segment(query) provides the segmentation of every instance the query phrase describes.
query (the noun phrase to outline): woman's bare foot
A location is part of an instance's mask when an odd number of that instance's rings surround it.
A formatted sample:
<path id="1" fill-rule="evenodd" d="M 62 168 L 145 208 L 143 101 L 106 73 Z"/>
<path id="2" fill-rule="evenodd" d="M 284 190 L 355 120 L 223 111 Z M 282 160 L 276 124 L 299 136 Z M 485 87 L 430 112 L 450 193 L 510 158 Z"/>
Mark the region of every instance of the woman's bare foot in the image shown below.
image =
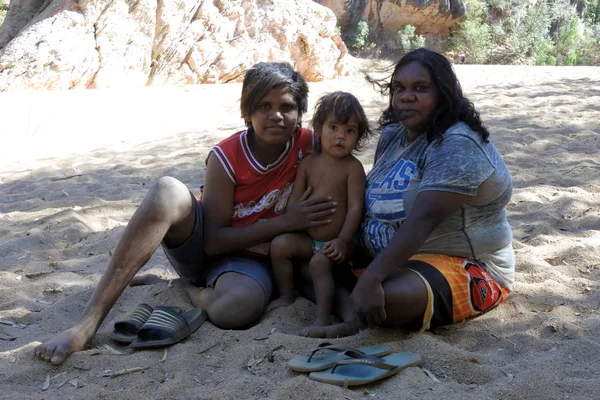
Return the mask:
<path id="1" fill-rule="evenodd" d="M 43 360 L 48 361 L 53 365 L 57 365 L 62 363 L 73 353 L 84 350 L 85 348 L 91 340 L 93 335 L 89 337 L 81 332 L 78 328 L 73 327 L 54 338 L 38 346 L 34 350 L 34 355 Z"/>
<path id="2" fill-rule="evenodd" d="M 272 301 L 267 305 L 266 312 L 269 312 L 277 308 L 281 307 L 285 307 L 289 306 L 294 303 L 295 299 L 294 297 L 288 297 L 282 296 Z"/>
<path id="3" fill-rule="evenodd" d="M 353 321 L 346 322 L 325 326 L 313 325 L 303 329 L 297 335 L 314 338 L 336 338 L 354 335 L 360 331 L 360 323 L 357 319 Z"/>

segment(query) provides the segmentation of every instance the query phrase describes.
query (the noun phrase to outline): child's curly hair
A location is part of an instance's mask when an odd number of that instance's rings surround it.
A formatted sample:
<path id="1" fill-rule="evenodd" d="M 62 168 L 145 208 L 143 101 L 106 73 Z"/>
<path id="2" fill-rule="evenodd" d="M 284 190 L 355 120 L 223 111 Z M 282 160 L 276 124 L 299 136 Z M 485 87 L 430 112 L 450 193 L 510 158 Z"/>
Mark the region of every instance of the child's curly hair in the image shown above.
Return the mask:
<path id="1" fill-rule="evenodd" d="M 317 102 L 311 124 L 314 130 L 320 132 L 327 118 L 332 114 L 339 123 L 346 124 L 353 115 L 358 119 L 358 138 L 355 150 L 360 151 L 366 145 L 373 134 L 369 126 L 368 120 L 363 108 L 357 98 L 348 92 L 338 91 L 323 95 Z M 321 151 L 320 141 L 315 146 L 316 153 Z"/>

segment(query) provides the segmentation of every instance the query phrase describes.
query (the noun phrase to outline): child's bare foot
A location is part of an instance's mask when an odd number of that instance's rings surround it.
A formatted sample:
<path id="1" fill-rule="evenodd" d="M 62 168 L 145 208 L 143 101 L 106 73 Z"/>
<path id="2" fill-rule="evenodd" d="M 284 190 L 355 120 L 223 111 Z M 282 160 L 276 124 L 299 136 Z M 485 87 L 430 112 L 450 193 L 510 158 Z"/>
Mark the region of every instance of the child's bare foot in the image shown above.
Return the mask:
<path id="1" fill-rule="evenodd" d="M 92 337 L 89 337 L 81 332 L 75 326 L 54 338 L 38 346 L 34 350 L 34 355 L 43 360 L 48 361 L 52 364 L 57 365 L 63 362 L 73 353 L 84 350 L 88 343 L 91 341 Z"/>
<path id="2" fill-rule="evenodd" d="M 288 297 L 282 296 L 272 301 L 267 305 L 266 312 L 269 312 L 277 308 L 281 307 L 285 307 L 289 306 L 294 303 L 295 299 L 294 297 Z"/>
<path id="3" fill-rule="evenodd" d="M 346 322 L 325 326 L 312 325 L 300 331 L 297 335 L 314 338 L 336 338 L 354 335 L 360 331 L 360 324 L 358 320 Z"/>
<path id="4" fill-rule="evenodd" d="M 332 316 L 322 317 L 316 316 L 314 323 L 309 326 L 300 330 L 297 334 L 300 336 L 309 337 L 319 337 L 317 336 L 312 336 L 310 333 L 314 331 L 319 331 L 324 329 L 332 324 Z"/>

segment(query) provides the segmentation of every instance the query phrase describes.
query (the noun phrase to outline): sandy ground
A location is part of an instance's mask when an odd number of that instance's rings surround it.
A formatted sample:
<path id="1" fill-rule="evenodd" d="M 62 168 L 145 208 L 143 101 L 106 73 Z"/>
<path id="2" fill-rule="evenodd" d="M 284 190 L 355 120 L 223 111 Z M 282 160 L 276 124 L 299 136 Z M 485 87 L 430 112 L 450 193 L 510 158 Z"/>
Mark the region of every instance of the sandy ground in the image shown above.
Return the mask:
<path id="1" fill-rule="evenodd" d="M 238 110 L 240 85 L 140 89 L 133 91 L 26 92 L 0 94 L 0 319 L 0 397 L 6 399 L 154 398 L 259 399 L 438 399 L 592 399 L 600 390 L 600 68 L 457 66 L 457 70 L 465 91 L 481 112 L 512 173 L 515 191 L 508 210 L 517 254 L 517 281 L 515 291 L 504 305 L 475 320 L 424 334 L 377 328 L 335 342 L 357 345 L 386 343 L 395 350 L 420 353 L 424 360 L 424 368 L 409 368 L 393 378 L 355 390 L 317 383 L 285 367 L 289 358 L 306 353 L 321 341 L 298 337 L 292 334 L 311 321 L 315 306 L 303 298 L 287 309 L 277 309 L 246 331 L 222 331 L 207 322 L 187 340 L 164 351 L 133 351 L 110 340 L 112 324 L 140 302 L 190 307 L 185 292 L 162 284 L 127 289 L 100 329 L 91 349 L 76 354 L 58 368 L 37 360 L 31 355 L 34 346 L 71 326 L 78 319 L 130 216 L 153 182 L 162 175 L 175 176 L 196 192 L 203 181 L 203 163 L 210 146 L 242 126 Z M 374 122 L 382 105 L 380 96 L 358 76 L 311 85 L 311 106 L 322 92 L 339 89 L 352 91 L 362 101 Z M 173 278 L 162 251 L 158 251 L 142 271 Z M 374 142 L 360 157 L 367 167 L 372 163 Z M 102 375 L 132 368 L 145 370 L 111 378 Z"/>

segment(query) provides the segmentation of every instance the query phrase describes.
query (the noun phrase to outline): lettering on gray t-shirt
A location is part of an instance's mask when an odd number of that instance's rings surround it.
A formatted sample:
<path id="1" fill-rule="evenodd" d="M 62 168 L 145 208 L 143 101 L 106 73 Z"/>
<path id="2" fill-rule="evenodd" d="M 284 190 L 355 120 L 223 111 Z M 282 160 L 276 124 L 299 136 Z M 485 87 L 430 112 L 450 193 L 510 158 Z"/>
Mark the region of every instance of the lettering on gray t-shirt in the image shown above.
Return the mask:
<path id="1" fill-rule="evenodd" d="M 443 139 L 428 143 L 426 138 L 422 136 L 409 143 L 406 130 L 399 124 L 388 125 L 383 129 L 377 146 L 373 168 L 368 174 L 365 201 L 366 214 L 359 232 L 362 245 L 375 258 L 390 242 L 393 236 L 413 207 L 418 193 L 424 191 L 446 191 L 468 195 L 469 200 L 435 229 L 421 247 L 418 253 L 442 254 L 478 260 L 484 262 L 488 270 L 506 286 L 511 288 L 514 278 L 514 252 L 512 248 L 512 232 L 507 220 L 505 210 L 512 193 L 512 180 L 503 159 L 491 141 L 485 142 L 463 122 L 454 125 L 443 135 Z"/>

